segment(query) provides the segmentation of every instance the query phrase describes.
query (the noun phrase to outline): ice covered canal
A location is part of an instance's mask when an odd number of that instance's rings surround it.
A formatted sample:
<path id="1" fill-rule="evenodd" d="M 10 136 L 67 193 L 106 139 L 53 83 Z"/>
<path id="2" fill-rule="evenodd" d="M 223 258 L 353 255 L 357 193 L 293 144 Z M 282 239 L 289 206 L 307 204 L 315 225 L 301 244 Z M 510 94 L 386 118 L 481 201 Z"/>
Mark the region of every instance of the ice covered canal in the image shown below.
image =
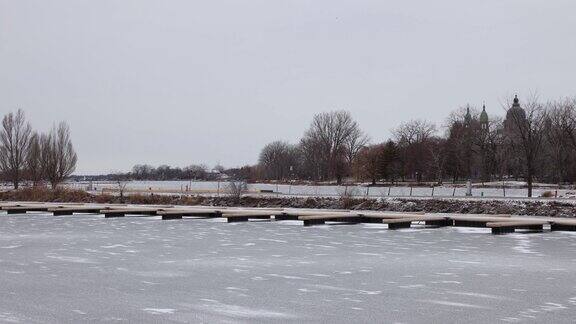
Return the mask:
<path id="1" fill-rule="evenodd" d="M 41 323 L 123 322 L 134 323 L 257 323 L 261 322 L 388 323 L 517 323 L 573 323 L 576 316 L 576 234 L 563 232 L 533 234 L 489 235 L 489 230 L 459 228 L 387 230 L 386 225 L 366 224 L 362 225 L 302 227 L 300 223 L 255 221 L 229 224 L 220 219 L 187 219 L 168 222 L 158 221 L 157 217 L 131 217 L 108 219 L 95 215 L 82 215 L 55 217 L 48 214 L 0 215 L 0 322 Z"/>

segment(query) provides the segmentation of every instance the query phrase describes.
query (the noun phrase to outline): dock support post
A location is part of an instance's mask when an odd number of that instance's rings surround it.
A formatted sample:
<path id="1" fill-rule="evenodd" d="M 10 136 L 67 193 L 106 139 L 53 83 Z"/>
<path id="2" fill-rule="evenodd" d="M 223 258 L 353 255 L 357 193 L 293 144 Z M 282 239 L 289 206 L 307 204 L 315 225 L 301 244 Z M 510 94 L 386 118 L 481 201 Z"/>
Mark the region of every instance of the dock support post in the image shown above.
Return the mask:
<path id="1" fill-rule="evenodd" d="M 396 223 L 392 223 L 388 224 L 388 229 L 392 230 L 406 228 L 410 228 L 411 226 L 411 221 L 406 221 L 408 222 Z"/>
<path id="2" fill-rule="evenodd" d="M 183 217 L 183 215 L 181 214 L 164 214 L 166 215 L 162 215 L 162 220 L 167 220 L 182 219 Z"/>
<path id="3" fill-rule="evenodd" d="M 513 227 L 494 227 L 493 229 L 492 227 L 491 233 L 497 235 L 502 234 L 513 233 L 515 232 L 515 228 Z"/>
<path id="4" fill-rule="evenodd" d="M 551 231 L 576 231 L 576 225 L 566 225 L 562 224 L 552 223 L 551 226 Z"/>
<path id="5" fill-rule="evenodd" d="M 277 214 L 279 215 L 274 215 L 275 220 L 279 221 L 288 220 L 298 220 L 298 216 L 297 215 L 281 214 Z"/>
<path id="6" fill-rule="evenodd" d="M 71 211 L 53 211 L 53 216 L 60 216 L 69 215 L 73 215 L 73 212 Z"/>
<path id="7" fill-rule="evenodd" d="M 322 225 L 325 224 L 325 220 L 321 219 L 311 219 L 309 220 L 304 220 L 304 226 Z"/>
<path id="8" fill-rule="evenodd" d="M 107 218 L 112 218 L 123 217 L 126 215 L 123 213 L 108 213 L 110 214 L 105 214 L 104 217 Z"/>
<path id="9" fill-rule="evenodd" d="M 444 219 L 442 220 L 429 220 L 425 221 L 425 225 L 430 226 L 436 226 L 440 227 L 451 226 L 453 225 L 453 221 L 450 219 Z"/>
<path id="10" fill-rule="evenodd" d="M 249 217 L 247 216 L 243 217 L 228 217 L 227 220 L 228 223 L 239 222 L 247 222 L 249 219 Z"/>

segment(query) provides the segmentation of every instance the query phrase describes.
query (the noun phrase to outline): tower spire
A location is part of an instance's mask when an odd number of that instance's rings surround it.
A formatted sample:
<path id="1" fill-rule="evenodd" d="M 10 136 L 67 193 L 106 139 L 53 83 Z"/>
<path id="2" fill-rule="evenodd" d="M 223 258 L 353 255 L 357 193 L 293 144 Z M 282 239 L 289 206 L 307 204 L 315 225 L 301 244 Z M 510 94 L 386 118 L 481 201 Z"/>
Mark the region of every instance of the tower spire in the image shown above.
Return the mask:
<path id="1" fill-rule="evenodd" d="M 466 108 L 466 113 L 464 119 L 465 126 L 468 127 L 471 125 L 472 117 L 470 112 L 470 108 L 469 104 Z"/>
<path id="2" fill-rule="evenodd" d="M 516 94 L 514 98 L 513 105 L 513 107 L 520 107 L 519 100 L 517 94 Z"/>
<path id="3" fill-rule="evenodd" d="M 479 120 L 481 127 L 482 130 L 486 131 L 488 130 L 489 122 L 488 113 L 487 115 L 486 109 L 485 100 L 483 103 L 483 107 Z"/>

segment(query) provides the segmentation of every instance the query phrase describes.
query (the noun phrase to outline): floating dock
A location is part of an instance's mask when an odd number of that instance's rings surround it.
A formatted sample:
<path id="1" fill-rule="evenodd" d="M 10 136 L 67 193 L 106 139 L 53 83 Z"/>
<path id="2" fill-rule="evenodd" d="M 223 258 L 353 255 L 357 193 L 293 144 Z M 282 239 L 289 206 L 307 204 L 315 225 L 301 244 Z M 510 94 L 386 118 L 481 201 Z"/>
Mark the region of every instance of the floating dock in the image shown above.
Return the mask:
<path id="1" fill-rule="evenodd" d="M 374 223 L 387 225 L 390 230 L 408 228 L 414 225 L 429 227 L 438 227 L 455 226 L 485 228 L 490 229 L 493 234 L 501 234 L 512 233 L 518 230 L 540 232 L 547 230 L 554 231 L 576 231 L 576 219 L 545 217 L 529 217 L 505 215 L 475 215 L 453 214 L 426 214 L 422 212 L 405 212 L 330 210 L 326 210 L 267 208 L 242 208 L 207 206 L 132 206 L 113 204 L 39 203 L 5 202 L 0 204 L 0 210 L 5 211 L 9 214 L 25 214 L 29 212 L 49 212 L 56 216 L 83 214 L 103 215 L 107 218 L 123 217 L 127 215 L 142 216 L 159 216 L 164 220 L 181 220 L 185 218 L 203 219 L 216 218 L 224 219 L 229 223 L 257 220 L 282 221 L 291 220 L 300 222 L 307 227 L 316 225 Z"/>
<path id="2" fill-rule="evenodd" d="M 6 211 L 8 215 L 9 214 L 25 214 L 28 212 L 46 212 L 52 207 L 48 206 L 36 205 L 26 206 L 22 205 L 20 206 L 6 207 L 2 207 L 2 210 Z"/>
<path id="3" fill-rule="evenodd" d="M 48 211 L 53 213 L 54 216 L 70 215 L 79 214 L 100 214 L 102 210 L 110 209 L 110 207 L 84 207 L 80 206 L 78 207 L 63 207 L 49 208 Z"/>
<path id="4" fill-rule="evenodd" d="M 157 215 L 161 215 L 163 220 L 180 219 L 184 217 L 207 218 L 215 218 L 222 217 L 222 212 L 219 210 L 215 210 L 200 209 L 196 210 L 164 210 L 158 211 Z"/>
<path id="5" fill-rule="evenodd" d="M 162 209 L 140 208 L 123 208 L 121 209 L 101 209 L 100 212 L 102 214 L 107 218 L 123 217 L 127 215 L 155 216 L 159 214 L 157 213 L 164 210 Z"/>
<path id="6" fill-rule="evenodd" d="M 550 223 L 545 221 L 525 220 L 520 221 L 515 221 L 493 222 L 487 223 L 485 227 L 491 228 L 493 234 L 498 234 L 513 233 L 517 229 L 522 229 L 541 232 L 543 231 L 543 225 Z"/>

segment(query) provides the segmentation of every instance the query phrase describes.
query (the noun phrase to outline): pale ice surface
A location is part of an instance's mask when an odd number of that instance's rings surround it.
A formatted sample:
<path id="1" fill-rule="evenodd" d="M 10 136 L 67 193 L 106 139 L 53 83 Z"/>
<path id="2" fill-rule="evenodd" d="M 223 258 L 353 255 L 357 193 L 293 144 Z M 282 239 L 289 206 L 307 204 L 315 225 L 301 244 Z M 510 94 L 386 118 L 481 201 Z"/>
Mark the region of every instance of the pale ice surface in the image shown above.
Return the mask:
<path id="1" fill-rule="evenodd" d="M 332 323 L 369 322 L 392 323 L 573 323 L 576 312 L 576 235 L 569 233 L 518 234 L 494 236 L 484 229 L 443 228 L 390 231 L 379 225 L 330 225 L 314 227 L 296 226 L 297 222 L 256 222 L 228 224 L 218 220 L 190 219 L 163 221 L 156 217 L 132 217 L 108 219 L 96 215 L 54 216 L 43 214 L 0 215 L 0 323 L 81 323 L 85 322 L 178 323 L 286 323 L 319 322 Z"/>

